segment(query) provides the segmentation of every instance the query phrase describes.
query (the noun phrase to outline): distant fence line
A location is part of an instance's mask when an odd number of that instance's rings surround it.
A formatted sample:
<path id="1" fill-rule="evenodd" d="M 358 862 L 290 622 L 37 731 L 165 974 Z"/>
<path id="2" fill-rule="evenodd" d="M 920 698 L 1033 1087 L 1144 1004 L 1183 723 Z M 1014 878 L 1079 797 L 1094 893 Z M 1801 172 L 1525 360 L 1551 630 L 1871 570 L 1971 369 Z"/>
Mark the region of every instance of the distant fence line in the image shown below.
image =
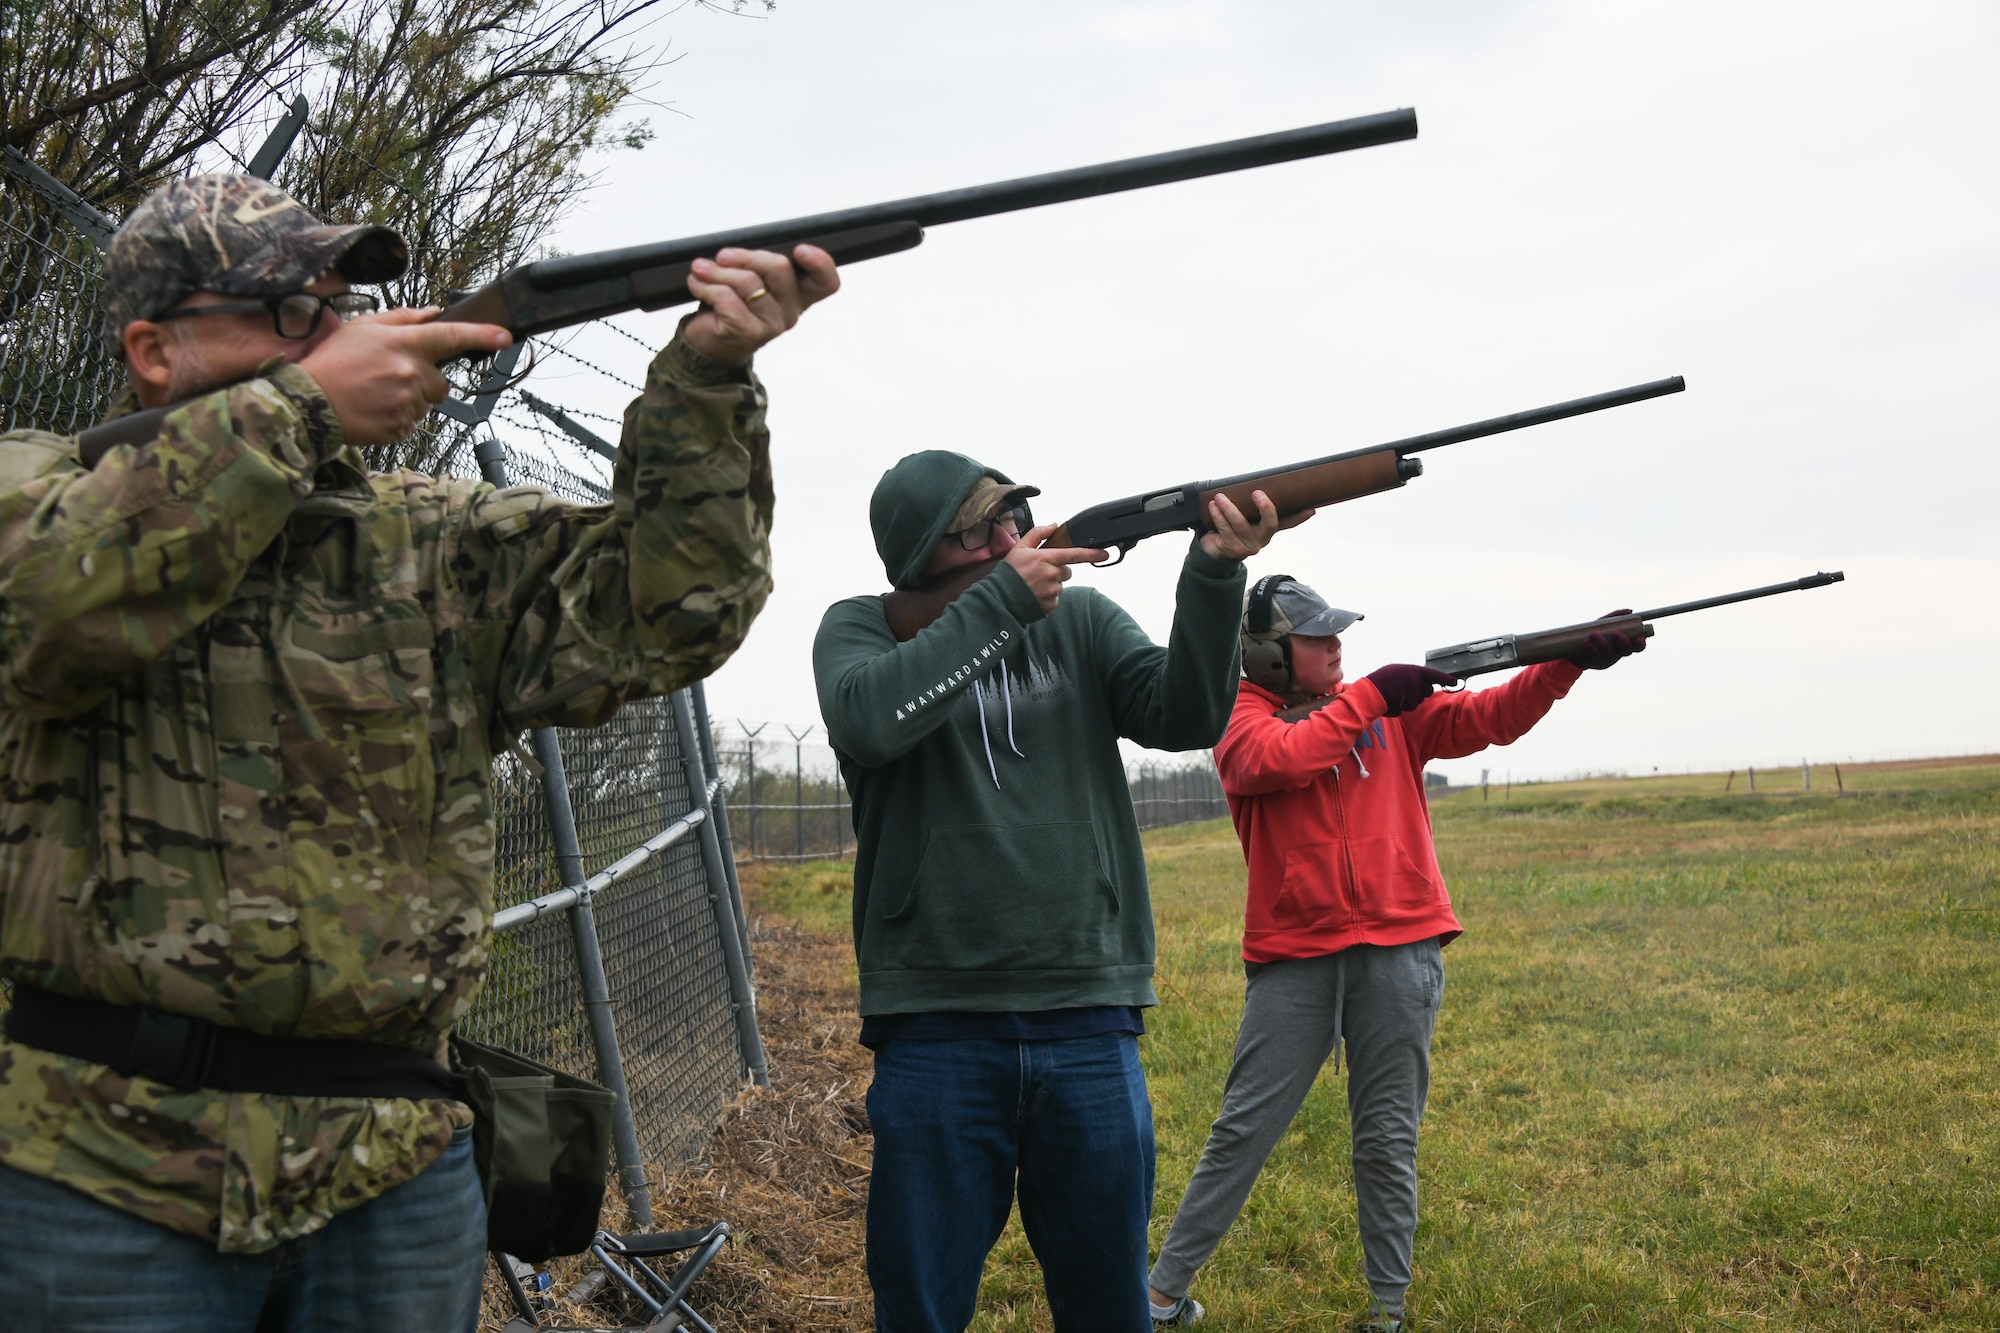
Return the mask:
<path id="1" fill-rule="evenodd" d="M 730 813 L 738 861 L 790 862 L 845 859 L 854 853 L 855 839 L 852 810 L 834 752 L 817 725 L 804 727 L 770 722 L 717 721 L 712 737 Z M 1205 752 L 1180 762 L 1145 762 L 1128 767 L 1128 786 L 1141 830 L 1197 822 L 1228 814 L 1212 759 Z"/>

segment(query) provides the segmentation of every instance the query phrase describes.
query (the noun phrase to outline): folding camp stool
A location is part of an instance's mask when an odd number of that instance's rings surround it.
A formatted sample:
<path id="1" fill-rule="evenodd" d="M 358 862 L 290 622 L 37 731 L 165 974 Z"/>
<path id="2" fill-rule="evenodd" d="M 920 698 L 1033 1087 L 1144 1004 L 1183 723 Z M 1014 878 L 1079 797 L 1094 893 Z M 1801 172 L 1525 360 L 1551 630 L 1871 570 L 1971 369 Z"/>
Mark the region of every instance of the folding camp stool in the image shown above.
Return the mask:
<path id="1" fill-rule="evenodd" d="M 707 1226 L 662 1233 L 620 1235 L 600 1230 L 589 1247 L 609 1278 L 635 1297 L 650 1314 L 643 1333 L 670 1333 L 688 1327 L 700 1333 L 717 1333 L 686 1299 L 689 1288 L 730 1239 L 729 1224 L 720 1220 Z M 499 1266 L 519 1316 L 502 1333 L 515 1333 L 540 1327 L 532 1301 L 510 1265 L 503 1261 Z M 671 1278 L 663 1278 L 645 1260 L 686 1253 Z"/>

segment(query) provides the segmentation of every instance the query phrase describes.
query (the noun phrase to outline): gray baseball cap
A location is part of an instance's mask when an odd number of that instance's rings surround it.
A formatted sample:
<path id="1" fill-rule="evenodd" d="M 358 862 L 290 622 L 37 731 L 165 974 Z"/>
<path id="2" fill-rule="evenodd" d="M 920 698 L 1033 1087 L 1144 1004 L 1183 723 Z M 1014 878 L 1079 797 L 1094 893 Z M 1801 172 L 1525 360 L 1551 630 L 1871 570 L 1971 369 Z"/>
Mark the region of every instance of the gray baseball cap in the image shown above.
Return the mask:
<path id="1" fill-rule="evenodd" d="M 1260 630 L 1250 628 L 1246 606 L 1245 632 L 1260 638 L 1273 638 L 1291 635 L 1320 637 L 1340 634 L 1365 616 L 1358 613 L 1333 607 L 1310 587 L 1295 580 L 1286 579 L 1278 584 L 1271 598 L 1269 628 Z"/>
<path id="2" fill-rule="evenodd" d="M 408 265 L 408 247 L 401 234 L 383 225 L 325 225 L 283 191 L 254 176 L 215 174 L 173 180 L 140 202 L 115 234 L 105 261 L 103 335 L 114 356 L 122 356 L 123 330 L 131 321 L 157 318 L 197 291 L 249 297 L 284 295 L 301 290 L 331 271 L 355 283 L 380 283 L 401 276 Z"/>

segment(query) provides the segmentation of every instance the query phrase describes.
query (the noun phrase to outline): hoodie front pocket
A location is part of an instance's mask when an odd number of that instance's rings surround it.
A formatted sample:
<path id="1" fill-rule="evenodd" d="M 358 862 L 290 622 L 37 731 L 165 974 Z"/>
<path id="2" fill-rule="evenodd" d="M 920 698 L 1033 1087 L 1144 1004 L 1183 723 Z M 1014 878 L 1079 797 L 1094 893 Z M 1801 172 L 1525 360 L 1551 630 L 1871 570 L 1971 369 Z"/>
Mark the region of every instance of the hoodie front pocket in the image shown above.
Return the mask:
<path id="1" fill-rule="evenodd" d="M 1117 962 L 1119 905 L 1116 890 L 1103 873 L 1092 824 L 1080 821 L 1016 826 L 972 825 L 933 830 L 921 862 L 904 895 L 885 897 L 885 911 L 861 962 L 865 970 L 1034 970 L 1102 967 Z"/>
<path id="2" fill-rule="evenodd" d="M 1270 908 L 1271 926 L 1280 929 L 1316 928 L 1330 924 L 1336 914 L 1346 912 L 1339 895 L 1346 849 L 1342 843 L 1336 841 L 1297 846 L 1285 849 L 1280 887 Z"/>

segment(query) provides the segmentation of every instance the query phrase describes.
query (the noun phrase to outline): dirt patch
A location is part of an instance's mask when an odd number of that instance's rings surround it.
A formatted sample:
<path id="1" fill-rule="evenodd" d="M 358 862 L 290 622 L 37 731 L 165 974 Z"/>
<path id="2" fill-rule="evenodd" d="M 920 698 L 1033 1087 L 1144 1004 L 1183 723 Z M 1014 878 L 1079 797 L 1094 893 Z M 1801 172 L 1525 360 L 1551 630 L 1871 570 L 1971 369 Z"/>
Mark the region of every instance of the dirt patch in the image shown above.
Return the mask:
<path id="1" fill-rule="evenodd" d="M 771 1088 L 740 1093 L 712 1137 L 706 1159 L 670 1170 L 654 1189 L 655 1229 L 665 1230 L 727 1219 L 736 1237 L 697 1282 L 689 1299 L 710 1322 L 733 1333 L 873 1329 L 873 1310 L 864 1267 L 865 1202 L 873 1145 L 863 1102 L 873 1062 L 858 1043 L 857 988 L 850 940 L 776 923 L 759 911 L 757 879 L 746 873 L 744 890 L 751 917 L 760 1027 L 770 1063 Z M 599 1327 L 636 1315 L 606 1295 L 581 1308 L 565 1304 L 544 1322 Z M 557 1269 L 557 1287 L 570 1273 Z M 576 1271 L 596 1267 L 586 1259 Z"/>

